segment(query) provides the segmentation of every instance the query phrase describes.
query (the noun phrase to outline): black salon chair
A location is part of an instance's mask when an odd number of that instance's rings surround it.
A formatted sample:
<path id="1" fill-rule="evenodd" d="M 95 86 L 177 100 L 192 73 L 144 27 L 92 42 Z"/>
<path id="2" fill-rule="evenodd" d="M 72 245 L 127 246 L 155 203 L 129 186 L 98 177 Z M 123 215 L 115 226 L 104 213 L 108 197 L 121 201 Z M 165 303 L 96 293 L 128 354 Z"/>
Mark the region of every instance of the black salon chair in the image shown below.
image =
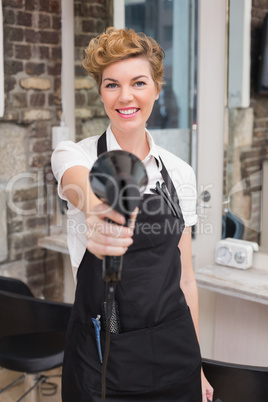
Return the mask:
<path id="1" fill-rule="evenodd" d="M 34 297 L 33 293 L 32 292 L 28 286 L 22 281 L 18 279 L 14 278 L 0 276 L 0 290 L 3 290 L 7 292 L 16 293 L 22 295 Z"/>
<path id="2" fill-rule="evenodd" d="M 244 230 L 244 224 L 242 220 L 238 216 L 233 214 L 229 211 L 222 217 L 222 239 L 229 238 L 241 239 L 243 238 Z"/>
<path id="3" fill-rule="evenodd" d="M 258 367 L 234 364 L 227 363 L 205 359 L 203 359 L 203 369 L 206 377 L 214 389 L 214 401 L 221 402 L 264 402 L 268 401 L 268 367 Z"/>
<path id="4" fill-rule="evenodd" d="M 0 366 L 9 370 L 26 373 L 0 390 L 1 394 L 27 375 L 32 375 L 33 379 L 33 385 L 16 401 L 18 402 L 25 398 L 31 391 L 36 392 L 41 384 L 44 390 L 47 390 L 47 396 L 55 388 L 55 384 L 49 382 L 47 377 L 42 373 L 62 365 L 63 359 L 66 331 L 72 306 L 70 304 L 54 302 L 35 298 L 29 288 L 21 281 L 14 279 L 0 277 Z"/>

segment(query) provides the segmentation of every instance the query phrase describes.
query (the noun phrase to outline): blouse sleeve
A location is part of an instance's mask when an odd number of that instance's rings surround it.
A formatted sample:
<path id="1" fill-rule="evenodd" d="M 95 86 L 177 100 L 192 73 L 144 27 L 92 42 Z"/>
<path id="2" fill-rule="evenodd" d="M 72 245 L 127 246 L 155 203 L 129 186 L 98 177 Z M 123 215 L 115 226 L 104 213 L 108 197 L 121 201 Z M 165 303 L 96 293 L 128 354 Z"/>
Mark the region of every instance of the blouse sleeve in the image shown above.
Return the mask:
<path id="1" fill-rule="evenodd" d="M 93 147 L 88 147 L 84 141 L 77 143 L 70 141 L 62 141 L 57 147 L 54 151 L 51 158 L 52 171 L 58 183 L 58 194 L 62 199 L 66 200 L 62 190 L 61 183 L 62 177 L 66 170 L 74 166 L 84 166 L 90 170 L 96 158 L 96 152 Z"/>
<path id="2" fill-rule="evenodd" d="M 196 179 L 195 174 L 191 166 L 187 165 L 185 172 L 183 176 L 183 181 L 180 180 L 179 184 L 176 188 L 178 194 L 180 205 L 183 215 L 186 227 L 195 225 L 197 223 L 197 219 L 196 204 L 197 200 Z"/>

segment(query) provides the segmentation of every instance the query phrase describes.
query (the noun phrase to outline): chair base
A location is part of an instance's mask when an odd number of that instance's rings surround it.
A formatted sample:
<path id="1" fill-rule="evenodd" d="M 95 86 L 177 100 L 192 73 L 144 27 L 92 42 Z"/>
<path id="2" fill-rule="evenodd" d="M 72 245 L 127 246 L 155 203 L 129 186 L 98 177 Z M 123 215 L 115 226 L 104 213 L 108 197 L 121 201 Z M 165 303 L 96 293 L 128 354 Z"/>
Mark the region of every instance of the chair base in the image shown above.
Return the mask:
<path id="1" fill-rule="evenodd" d="M 37 375 L 23 374 L 14 380 L 6 386 L 0 390 L 0 394 L 5 392 L 24 380 L 25 387 L 26 391 L 15 402 L 22 402 L 20 401 L 29 402 L 41 402 L 41 396 L 52 396 L 56 394 L 58 388 L 58 384 L 48 381 L 52 377 L 60 377 L 60 375 L 46 376 L 41 374 Z"/>
<path id="2" fill-rule="evenodd" d="M 5 392 L 7 391 L 14 386 L 17 385 L 17 384 L 25 379 L 25 375 L 23 374 L 11 382 L 6 386 L 0 389 L 0 394 Z"/>

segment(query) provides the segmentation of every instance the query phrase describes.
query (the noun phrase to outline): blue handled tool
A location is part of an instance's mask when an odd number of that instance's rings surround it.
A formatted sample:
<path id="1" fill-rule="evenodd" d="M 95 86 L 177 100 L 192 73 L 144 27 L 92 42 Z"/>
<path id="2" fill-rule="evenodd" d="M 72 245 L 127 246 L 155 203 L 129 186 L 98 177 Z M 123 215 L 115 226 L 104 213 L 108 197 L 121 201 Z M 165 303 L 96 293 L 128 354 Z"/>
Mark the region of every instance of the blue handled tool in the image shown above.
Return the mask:
<path id="1" fill-rule="evenodd" d="M 102 316 L 98 315 L 97 316 L 95 320 L 95 318 L 91 318 L 92 321 L 95 329 L 96 340 L 98 353 L 99 355 L 100 362 L 103 363 L 101 348 L 100 337 L 100 332 L 101 328 L 100 317 Z"/>

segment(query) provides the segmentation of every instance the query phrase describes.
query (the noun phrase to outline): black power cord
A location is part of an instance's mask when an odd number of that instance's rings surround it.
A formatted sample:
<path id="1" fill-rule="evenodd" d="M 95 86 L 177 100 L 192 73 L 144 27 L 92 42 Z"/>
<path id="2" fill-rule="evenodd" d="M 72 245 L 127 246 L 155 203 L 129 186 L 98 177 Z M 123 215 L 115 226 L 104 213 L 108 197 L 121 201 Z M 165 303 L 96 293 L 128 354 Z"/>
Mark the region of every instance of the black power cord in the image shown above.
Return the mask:
<path id="1" fill-rule="evenodd" d="M 106 396 L 106 374 L 109 354 L 110 348 L 110 344 L 111 324 L 111 320 L 113 311 L 113 307 L 115 302 L 115 298 L 116 282 L 114 281 L 109 281 L 111 282 L 107 282 L 106 289 L 106 329 L 105 350 L 102 371 L 102 402 L 105 402 Z"/>

